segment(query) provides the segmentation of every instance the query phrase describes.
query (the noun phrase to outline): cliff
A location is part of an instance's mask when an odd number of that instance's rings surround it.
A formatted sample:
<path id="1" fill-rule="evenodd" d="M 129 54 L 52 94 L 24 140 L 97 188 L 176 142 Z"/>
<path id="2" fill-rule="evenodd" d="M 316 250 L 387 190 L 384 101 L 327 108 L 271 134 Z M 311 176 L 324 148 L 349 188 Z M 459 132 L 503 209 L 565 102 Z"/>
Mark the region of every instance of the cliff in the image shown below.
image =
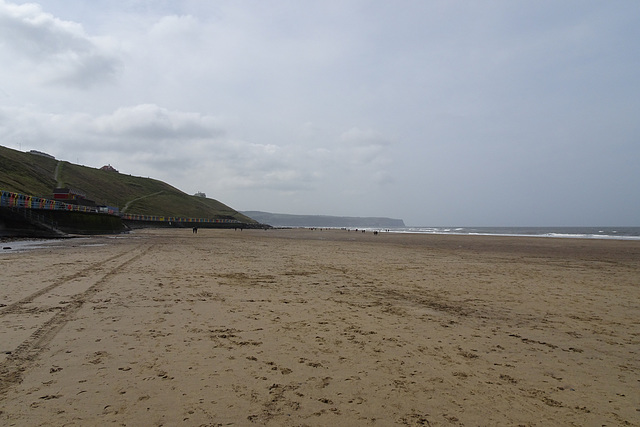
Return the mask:
<path id="1" fill-rule="evenodd" d="M 336 216 L 314 215 L 298 215 L 273 213 L 258 211 L 242 211 L 241 213 L 261 223 L 268 224 L 274 227 L 325 227 L 340 228 L 344 227 L 351 228 L 387 228 L 404 227 L 405 225 L 402 219 L 396 219 L 381 217 L 350 217 Z"/>

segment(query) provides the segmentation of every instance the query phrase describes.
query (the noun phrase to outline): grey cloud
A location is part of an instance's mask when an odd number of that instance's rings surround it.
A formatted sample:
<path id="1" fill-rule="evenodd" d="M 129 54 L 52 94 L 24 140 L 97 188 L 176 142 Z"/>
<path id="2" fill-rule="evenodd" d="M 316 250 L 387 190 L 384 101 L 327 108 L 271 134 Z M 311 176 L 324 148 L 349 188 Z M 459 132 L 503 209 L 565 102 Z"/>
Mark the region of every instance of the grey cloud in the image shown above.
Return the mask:
<path id="1" fill-rule="evenodd" d="M 341 144 L 337 150 L 339 156 L 344 157 L 347 165 L 356 173 L 361 173 L 366 171 L 368 176 L 374 174 L 380 175 L 386 171 L 379 169 L 388 166 L 391 161 L 391 140 L 377 131 L 369 129 L 362 129 L 355 127 L 345 132 L 340 135 L 339 140 Z M 375 181 L 382 182 L 387 180 L 377 180 Z"/>
<path id="2" fill-rule="evenodd" d="M 354 127 L 345 132 L 340 135 L 340 140 L 347 143 L 360 146 L 385 146 L 390 144 L 390 141 L 379 132 L 369 129 L 364 130 L 357 127 Z"/>
<path id="3" fill-rule="evenodd" d="M 402 3 L 349 1 L 300 3 L 283 0 L 251 3 L 223 0 L 213 2 L 173 1 L 83 1 L 37 0 L 43 6 L 0 3 L 0 144 L 41 150 L 62 158 L 94 166 L 111 163 L 123 172 L 158 178 L 189 192 L 200 190 L 234 207 L 296 213 L 402 217 L 409 224 L 576 224 L 637 222 L 640 210 L 633 186 L 638 181 L 639 143 L 638 17 L 639 2 L 586 3 L 575 0 L 528 2 L 499 0 L 488 5 L 430 1 Z M 95 84 L 117 75 L 111 86 Z M 87 88 L 82 96 L 68 86 Z"/>
<path id="4" fill-rule="evenodd" d="M 201 176 L 202 181 L 224 182 L 228 188 L 266 188 L 281 191 L 304 191 L 313 185 L 313 173 L 306 169 L 314 170 L 316 166 L 308 164 L 305 153 L 294 148 L 288 149 L 273 145 L 254 143 L 227 136 L 223 125 L 218 118 L 189 112 L 173 111 L 151 104 L 146 104 L 118 109 L 111 114 L 95 117 L 85 113 L 65 114 L 48 114 L 21 108 L 0 108 L 0 136 L 11 145 L 23 144 L 25 149 L 38 149 L 49 152 L 58 158 L 73 161 L 82 157 L 84 163 L 97 167 L 107 163 L 114 165 L 122 172 L 155 177 L 173 183 L 189 176 L 194 177 L 204 172 L 208 178 Z"/>
<path id="5" fill-rule="evenodd" d="M 214 117 L 193 113 L 170 111 L 152 104 L 145 104 L 131 107 L 120 108 L 111 115 L 101 116 L 94 121 L 97 132 L 117 137 L 130 137 L 159 140 L 175 140 L 201 138 L 214 138 L 224 134 Z"/>
<path id="6" fill-rule="evenodd" d="M 195 17 L 188 15 L 183 15 L 179 16 L 175 15 L 171 15 L 163 17 L 151 27 L 149 33 L 152 37 L 169 41 L 175 40 L 177 38 L 183 38 L 192 41 L 194 37 L 198 37 L 200 31 L 199 24 Z"/>
<path id="7" fill-rule="evenodd" d="M 61 20 L 45 12 L 36 4 L 17 5 L 0 0 L 0 38 L 4 40 L 3 45 L 12 50 L 21 59 L 38 66 L 38 77 L 42 83 L 61 83 L 70 87 L 87 88 L 99 83 L 112 80 L 122 67 L 122 61 L 109 50 L 105 39 L 93 38 L 87 35 L 80 24 Z"/>

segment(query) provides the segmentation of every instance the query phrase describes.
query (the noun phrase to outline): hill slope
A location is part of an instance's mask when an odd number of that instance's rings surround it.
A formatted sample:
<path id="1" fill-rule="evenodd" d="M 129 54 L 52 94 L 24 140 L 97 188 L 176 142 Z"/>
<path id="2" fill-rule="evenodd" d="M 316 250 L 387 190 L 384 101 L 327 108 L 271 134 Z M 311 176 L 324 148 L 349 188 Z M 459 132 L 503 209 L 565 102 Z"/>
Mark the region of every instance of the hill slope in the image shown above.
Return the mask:
<path id="1" fill-rule="evenodd" d="M 234 219 L 247 223 L 255 223 L 254 220 L 236 211 L 217 200 L 189 195 L 166 183 L 153 179 L 139 177 L 77 165 L 47 157 L 19 151 L 0 146 L 0 189 L 41 197 L 53 198 L 53 188 L 63 186 L 84 192 L 88 198 L 102 205 L 114 206 L 127 213 L 198 218 L 221 218 Z"/>

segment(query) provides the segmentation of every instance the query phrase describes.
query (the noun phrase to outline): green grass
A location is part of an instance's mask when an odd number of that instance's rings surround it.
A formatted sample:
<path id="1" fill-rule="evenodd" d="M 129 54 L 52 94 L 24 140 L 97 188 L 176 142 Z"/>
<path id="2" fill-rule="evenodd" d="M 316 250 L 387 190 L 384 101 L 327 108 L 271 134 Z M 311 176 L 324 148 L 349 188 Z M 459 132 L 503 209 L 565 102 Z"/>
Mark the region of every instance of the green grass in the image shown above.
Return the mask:
<path id="1" fill-rule="evenodd" d="M 191 196 L 168 184 L 158 180 L 105 171 L 14 150 L 0 146 L 0 189 L 46 198 L 52 198 L 54 188 L 60 183 L 67 187 L 81 191 L 90 199 L 101 205 L 115 206 L 122 210 L 126 207 L 126 213 L 197 218 L 231 218 L 248 223 L 256 222 L 214 199 Z M 55 178 L 56 165 L 59 168 L 58 183 Z"/>
<path id="2" fill-rule="evenodd" d="M 54 174 L 56 165 L 56 160 L 40 156 L 33 155 L 10 149 L 0 146 L 0 189 L 12 191 L 42 197 L 52 197 L 52 190 L 55 186 Z"/>

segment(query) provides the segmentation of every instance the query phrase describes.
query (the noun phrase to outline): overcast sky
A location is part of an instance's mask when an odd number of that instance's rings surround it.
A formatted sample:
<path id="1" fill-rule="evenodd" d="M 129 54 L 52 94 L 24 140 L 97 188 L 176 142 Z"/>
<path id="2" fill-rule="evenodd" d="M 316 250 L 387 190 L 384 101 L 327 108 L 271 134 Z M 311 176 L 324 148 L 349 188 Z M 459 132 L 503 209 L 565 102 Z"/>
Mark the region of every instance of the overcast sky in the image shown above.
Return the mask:
<path id="1" fill-rule="evenodd" d="M 407 225 L 543 226 L 558 225 L 640 225 L 640 1 L 534 1 L 230 0 L 203 1 L 191 0 L 45 0 L 34 3 L 0 0 L 0 144 L 15 149 L 43 151 L 63 160 L 94 167 L 110 164 L 123 173 L 163 180 L 188 193 L 202 192 L 238 210 L 259 210 L 282 213 L 403 218 Z"/>

